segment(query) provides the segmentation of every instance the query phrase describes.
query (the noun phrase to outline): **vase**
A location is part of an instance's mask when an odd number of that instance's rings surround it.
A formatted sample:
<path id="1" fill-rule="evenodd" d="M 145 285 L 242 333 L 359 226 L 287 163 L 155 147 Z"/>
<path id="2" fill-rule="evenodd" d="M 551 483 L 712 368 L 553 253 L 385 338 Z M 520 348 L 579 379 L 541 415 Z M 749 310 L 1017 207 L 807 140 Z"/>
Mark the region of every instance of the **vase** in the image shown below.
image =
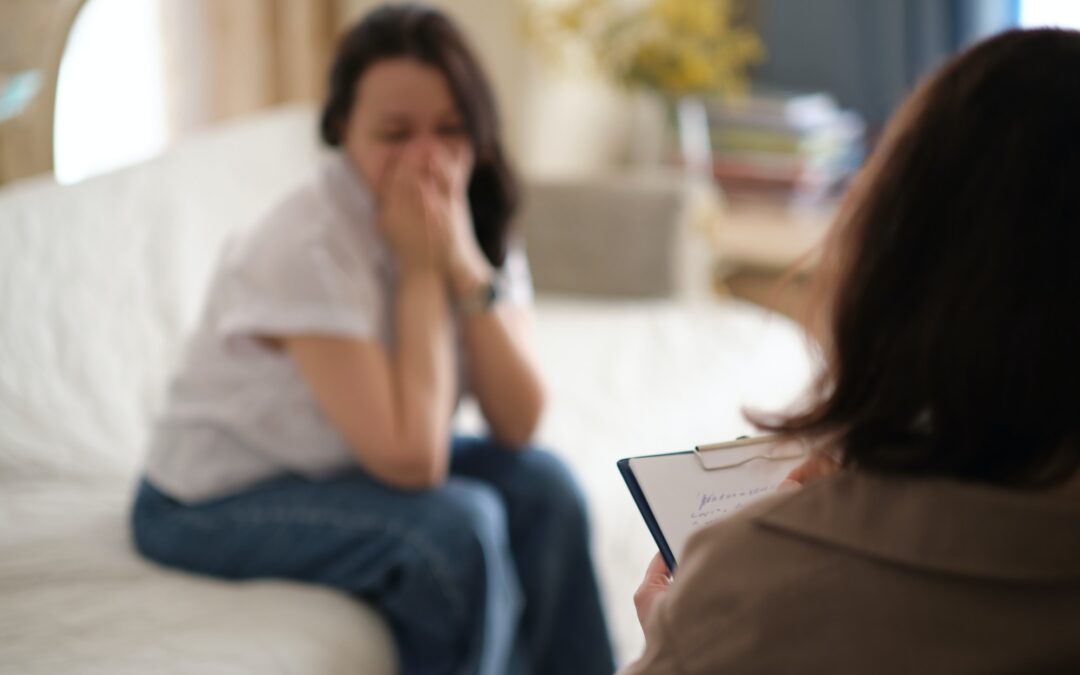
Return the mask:
<path id="1" fill-rule="evenodd" d="M 674 117 L 679 153 L 684 171 L 689 177 L 699 180 L 712 181 L 713 172 L 712 147 L 707 109 L 705 103 L 699 96 L 682 96 L 674 102 Z"/>
<path id="2" fill-rule="evenodd" d="M 655 169 L 674 164 L 679 166 L 688 177 L 712 180 L 712 154 L 708 115 L 706 104 L 700 97 L 690 96 L 675 98 L 664 96 L 653 91 L 639 90 L 630 95 L 630 118 L 628 146 L 630 165 L 638 168 Z"/>

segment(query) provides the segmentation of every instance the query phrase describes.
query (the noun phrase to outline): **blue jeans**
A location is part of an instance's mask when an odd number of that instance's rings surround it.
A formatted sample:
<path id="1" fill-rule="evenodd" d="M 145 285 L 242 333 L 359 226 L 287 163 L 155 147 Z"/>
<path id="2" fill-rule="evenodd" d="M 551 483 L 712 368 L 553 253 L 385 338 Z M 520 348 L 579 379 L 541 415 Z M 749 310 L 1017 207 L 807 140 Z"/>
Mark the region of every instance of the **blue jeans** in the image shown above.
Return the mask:
<path id="1" fill-rule="evenodd" d="M 146 557 L 172 567 L 230 579 L 277 577 L 329 585 L 363 598 L 382 611 L 394 632 L 402 673 L 409 675 L 463 674 L 474 675 L 536 674 L 589 675 L 614 672 L 614 662 L 589 549 L 589 538 L 582 496 L 565 466 L 554 455 L 538 450 L 508 451 L 485 439 L 454 438 L 450 477 L 442 486 L 426 491 L 403 491 L 384 485 L 358 469 L 321 482 L 288 475 L 255 486 L 241 493 L 195 505 L 182 505 L 143 481 L 133 508 L 132 521 L 135 544 Z"/>

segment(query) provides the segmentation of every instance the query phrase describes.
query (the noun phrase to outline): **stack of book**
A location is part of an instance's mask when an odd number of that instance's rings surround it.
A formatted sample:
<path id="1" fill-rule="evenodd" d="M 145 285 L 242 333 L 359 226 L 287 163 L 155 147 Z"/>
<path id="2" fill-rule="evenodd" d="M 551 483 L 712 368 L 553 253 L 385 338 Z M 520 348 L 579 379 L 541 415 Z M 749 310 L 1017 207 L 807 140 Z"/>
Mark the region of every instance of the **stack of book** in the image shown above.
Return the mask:
<path id="1" fill-rule="evenodd" d="M 715 178 L 730 195 L 754 194 L 799 203 L 816 203 L 836 194 L 862 161 L 864 152 L 864 124 L 857 114 L 840 109 L 835 100 L 826 93 L 784 93 L 775 92 L 757 92 L 710 106 L 709 121 Z"/>

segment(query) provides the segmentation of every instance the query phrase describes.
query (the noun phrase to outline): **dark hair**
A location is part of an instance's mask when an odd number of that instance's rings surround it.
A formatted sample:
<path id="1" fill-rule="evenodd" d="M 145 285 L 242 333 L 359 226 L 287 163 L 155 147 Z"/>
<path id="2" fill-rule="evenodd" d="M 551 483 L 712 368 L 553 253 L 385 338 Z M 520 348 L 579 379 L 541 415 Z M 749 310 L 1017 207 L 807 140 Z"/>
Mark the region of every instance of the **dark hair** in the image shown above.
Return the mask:
<path id="1" fill-rule="evenodd" d="M 478 242 L 490 262 L 500 268 L 505 260 L 511 220 L 519 202 L 518 181 L 506 158 L 500 142 L 500 124 L 491 86 L 463 36 L 444 14 L 424 5 L 409 3 L 383 5 L 369 13 L 346 33 L 340 42 L 330 74 L 328 95 L 321 116 L 321 136 L 329 146 L 342 144 L 344 126 L 353 106 L 356 86 L 366 70 L 379 61 L 392 58 L 410 57 L 436 68 L 444 74 L 466 126 L 477 160 L 468 187 L 468 196 Z"/>
<path id="2" fill-rule="evenodd" d="M 790 416 L 755 417 L 762 429 L 816 438 L 832 443 L 848 466 L 883 472 L 947 476 L 1008 486 L 1044 486 L 1068 478 L 1080 464 L 1080 177 L 1080 32 L 1052 29 L 1008 32 L 987 40 L 956 57 L 917 89 L 896 115 L 842 207 L 823 260 L 826 365 L 808 408 Z"/>

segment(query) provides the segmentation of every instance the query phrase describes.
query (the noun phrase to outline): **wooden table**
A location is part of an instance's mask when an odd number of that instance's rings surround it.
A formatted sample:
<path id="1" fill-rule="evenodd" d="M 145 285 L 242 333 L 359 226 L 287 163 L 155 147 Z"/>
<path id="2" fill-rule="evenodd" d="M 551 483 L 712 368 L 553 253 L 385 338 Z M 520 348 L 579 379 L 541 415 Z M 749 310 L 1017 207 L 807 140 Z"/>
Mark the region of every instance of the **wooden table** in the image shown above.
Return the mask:
<path id="1" fill-rule="evenodd" d="M 717 253 L 714 280 L 720 291 L 784 313 L 805 325 L 811 274 L 816 267 L 821 247 L 835 213 L 835 205 L 795 208 L 774 201 L 738 199 L 730 201 L 716 222 L 713 237 Z"/>

